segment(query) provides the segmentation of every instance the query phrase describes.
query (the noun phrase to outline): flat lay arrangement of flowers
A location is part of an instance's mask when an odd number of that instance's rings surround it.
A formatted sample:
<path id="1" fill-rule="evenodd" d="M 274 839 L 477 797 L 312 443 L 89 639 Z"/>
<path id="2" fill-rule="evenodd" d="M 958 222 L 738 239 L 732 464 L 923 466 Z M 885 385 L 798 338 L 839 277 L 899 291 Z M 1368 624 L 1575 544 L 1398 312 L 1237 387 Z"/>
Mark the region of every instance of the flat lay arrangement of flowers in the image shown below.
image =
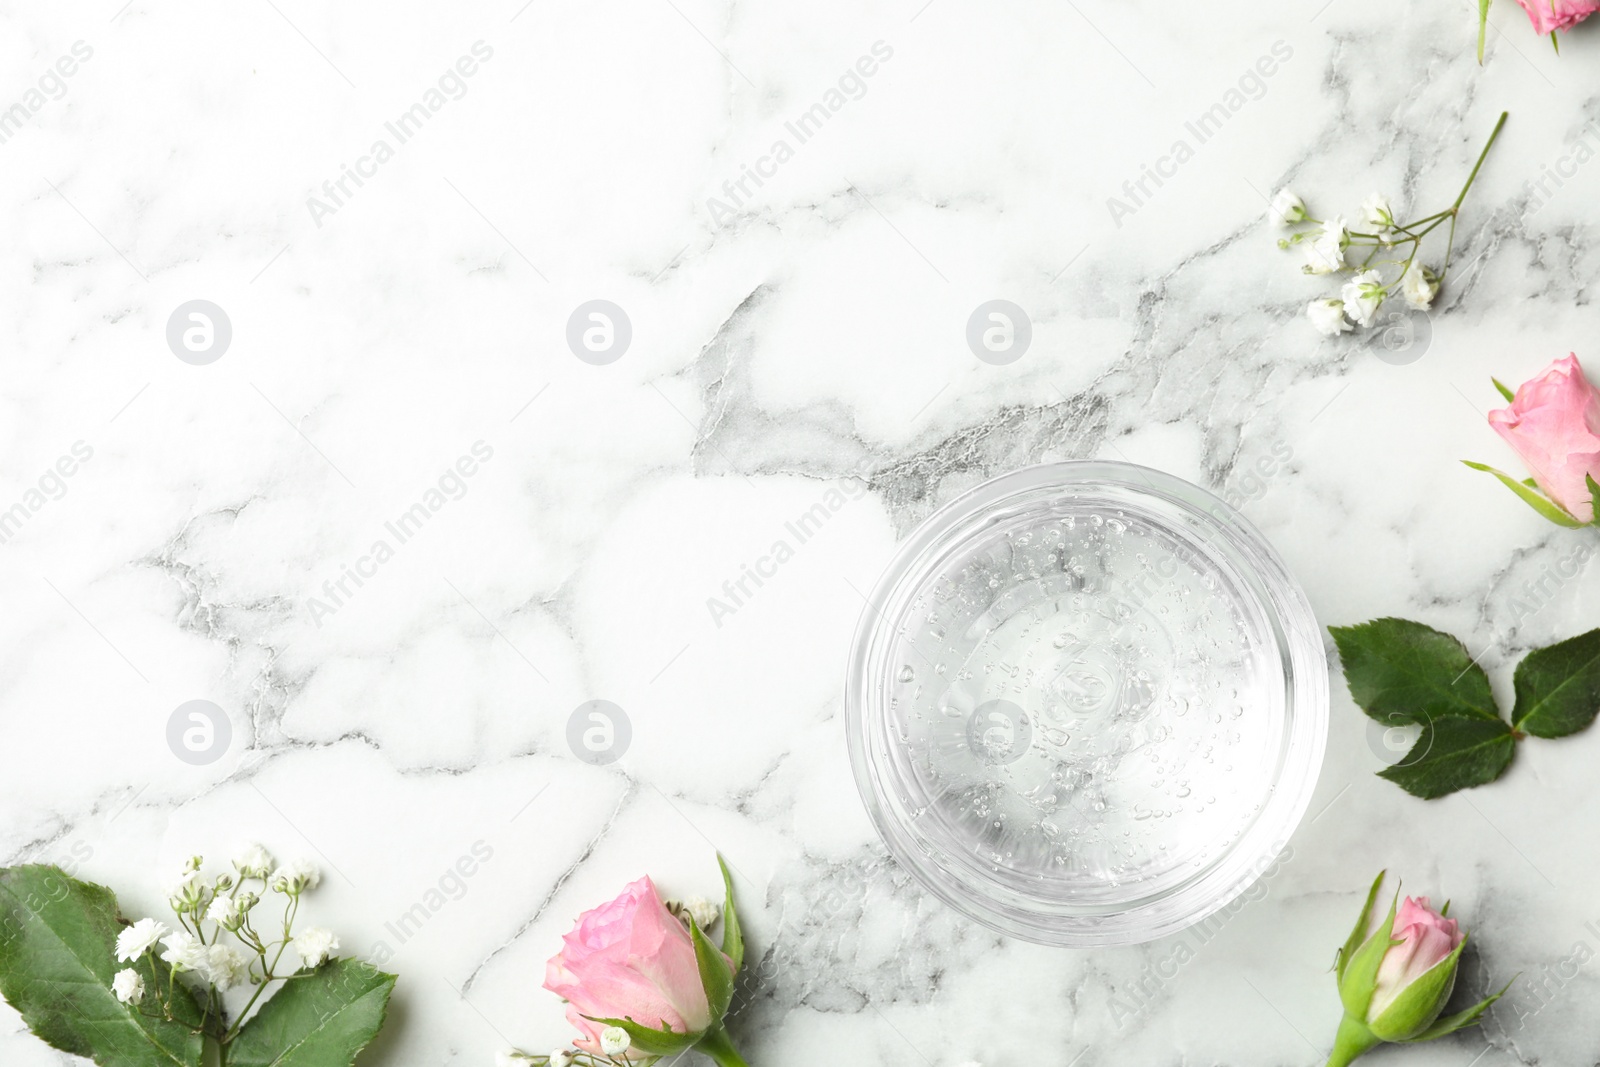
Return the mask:
<path id="1" fill-rule="evenodd" d="M 1489 0 L 1410 13 L 1262 9 L 1241 49 L 1180 86 L 1161 69 L 1213 15 L 1173 8 L 1174 38 L 1139 52 L 1142 13 L 1109 5 L 1039 15 L 917 0 L 856 47 L 757 5 L 630 11 L 617 42 L 591 32 L 591 5 L 497 7 L 473 47 L 416 58 L 443 27 L 380 26 L 268 0 L 266 44 L 205 26 L 237 71 L 162 69 L 205 112 L 236 100 L 299 116 L 306 130 L 232 133 L 236 160 L 103 131 L 128 156 L 192 168 L 226 193 L 203 223 L 175 211 L 189 186 L 109 173 L 63 148 L 122 104 L 98 72 L 143 61 L 175 16 L 149 1 L 93 14 L 105 41 L 65 50 L 0 109 L 0 136 L 31 244 L 3 276 L 51 286 L 13 332 L 50 350 L 16 362 L 7 454 L 30 473 L 0 517 L 16 598 L 14 712 L 0 699 L 13 763 L 39 762 L 0 875 L 0 1061 L 113 1067 L 743 1067 L 806 1062 L 941 1067 L 1446 1063 L 1575 1067 L 1522 1035 L 1591 1030 L 1587 974 L 1542 966 L 1555 944 L 1589 960 L 1600 929 L 1557 849 L 1584 852 L 1587 751 L 1600 742 L 1600 620 L 1587 567 L 1600 552 L 1600 355 L 1584 331 L 1600 239 L 1576 169 L 1600 154 L 1600 110 L 1581 64 L 1600 50 L 1600 0 Z M 75 378 L 61 407 L 86 427 L 50 450 L 23 435 L 58 365 Z M 1047 110 L 1000 121 L 938 80 L 962 66 Z M 315 190 L 326 211 L 246 210 L 276 184 Z M 115 548 L 95 558 L 58 535 L 75 520 Z M 256 465 L 193 471 L 220 439 Z M 327 320 L 366 345 L 340 370 Z M 122 350 L 127 335 L 151 341 L 159 371 Z M 298 139 L 319 167 L 262 151 Z M 73 689 L 86 657 L 117 676 Z M 12 66 L 45 46 L 18 33 Z M 1021 19 L 1063 17 L 1035 40 Z"/>

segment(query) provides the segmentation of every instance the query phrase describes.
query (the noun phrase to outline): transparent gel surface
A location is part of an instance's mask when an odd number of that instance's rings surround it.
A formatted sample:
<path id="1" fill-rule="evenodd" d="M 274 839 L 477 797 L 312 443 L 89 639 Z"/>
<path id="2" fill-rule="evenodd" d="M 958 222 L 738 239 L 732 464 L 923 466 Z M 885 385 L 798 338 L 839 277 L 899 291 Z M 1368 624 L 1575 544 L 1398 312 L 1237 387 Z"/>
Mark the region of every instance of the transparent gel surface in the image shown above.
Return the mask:
<path id="1" fill-rule="evenodd" d="M 910 605 L 891 705 L 918 779 L 933 799 L 923 814 L 993 869 L 1099 891 L 1130 883 L 1142 894 L 1148 882 L 1203 861 L 1238 838 L 1272 788 L 1274 720 L 1282 701 L 1282 680 L 1263 619 L 1247 617 L 1236 585 L 1217 565 L 1165 532 L 1120 510 L 1087 509 L 1034 517 L 960 554 Z"/>
<path id="2" fill-rule="evenodd" d="M 1007 476 L 946 507 L 913 536 L 877 591 L 858 638 L 849 712 L 858 781 L 890 848 L 946 901 L 1005 931 L 1063 945 L 1137 941 L 1140 926 L 1178 928 L 1242 890 L 1287 837 L 1314 783 L 1326 717 L 1326 677 L 1315 619 L 1269 548 L 1233 512 L 1186 482 L 1122 464 L 1062 464 Z"/>

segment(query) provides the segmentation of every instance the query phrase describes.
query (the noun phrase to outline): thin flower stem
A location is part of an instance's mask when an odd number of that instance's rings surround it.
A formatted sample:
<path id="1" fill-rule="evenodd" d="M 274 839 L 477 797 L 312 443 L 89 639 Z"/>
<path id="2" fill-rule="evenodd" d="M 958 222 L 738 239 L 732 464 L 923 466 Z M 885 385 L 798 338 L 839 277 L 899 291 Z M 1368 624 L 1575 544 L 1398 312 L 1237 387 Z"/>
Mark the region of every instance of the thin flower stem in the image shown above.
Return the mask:
<path id="1" fill-rule="evenodd" d="M 1508 118 L 1508 112 L 1502 112 L 1463 187 L 1450 210 L 1453 214 L 1460 207 L 1472 185 L 1488 153 L 1493 146 Z"/>

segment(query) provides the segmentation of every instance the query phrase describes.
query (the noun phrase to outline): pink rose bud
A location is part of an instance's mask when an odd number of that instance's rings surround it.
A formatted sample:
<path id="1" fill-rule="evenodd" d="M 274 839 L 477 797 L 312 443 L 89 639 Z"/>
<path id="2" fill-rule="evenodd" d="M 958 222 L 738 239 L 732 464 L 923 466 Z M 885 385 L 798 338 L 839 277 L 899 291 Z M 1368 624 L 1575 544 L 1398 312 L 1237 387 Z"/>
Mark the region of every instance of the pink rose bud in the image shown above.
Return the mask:
<path id="1" fill-rule="evenodd" d="M 606 1027 L 593 1019 L 628 1019 L 654 1029 L 696 1034 L 707 1029 L 712 1021 L 696 958 L 694 945 L 686 927 L 667 910 L 651 880 L 645 876 L 627 887 L 617 899 L 581 915 L 574 929 L 564 937 L 563 951 L 548 961 L 544 987 L 569 1001 L 567 1017 L 581 1033 L 576 1046 L 592 1053 L 601 1053 L 600 1038 Z"/>
<path id="2" fill-rule="evenodd" d="M 731 877 L 719 856 L 726 896 L 721 915 L 724 927 L 722 948 L 713 945 L 693 918 L 679 919 L 667 908 L 648 876 L 630 884 L 616 900 L 581 915 L 559 954 L 548 961 L 544 987 L 568 1000 L 567 1019 L 581 1032 L 574 1045 L 595 1057 L 651 1060 L 695 1048 L 723 1067 L 747 1067 L 721 1026 L 732 999 L 734 980 L 743 960 L 742 932 L 733 904 Z"/>
<path id="3" fill-rule="evenodd" d="M 1540 490 L 1578 524 L 1594 521 L 1592 479 L 1600 483 L 1600 392 L 1587 380 L 1574 355 L 1553 363 L 1544 373 L 1519 387 L 1509 408 L 1489 412 L 1488 421 L 1522 458 Z M 1534 494 L 1503 475 L 1502 480 L 1543 511 L 1549 507 Z M 1548 514 L 1566 525 L 1575 524 L 1557 512 Z M 1477 463 L 1468 465 L 1487 470 Z"/>
<path id="4" fill-rule="evenodd" d="M 1505 989 L 1461 1012 L 1441 1019 L 1440 1015 L 1452 993 L 1466 933 L 1442 911 L 1434 911 L 1427 897 L 1409 898 L 1380 917 L 1373 907 L 1384 877 L 1381 873 L 1373 884 L 1355 928 L 1336 958 L 1336 972 L 1344 1014 L 1327 1067 L 1343 1067 L 1381 1042 L 1428 1041 L 1473 1024 Z"/>
<path id="5" fill-rule="evenodd" d="M 1600 0 L 1517 0 L 1538 33 L 1544 35 L 1559 29 L 1564 32 L 1585 19 L 1600 8 Z"/>

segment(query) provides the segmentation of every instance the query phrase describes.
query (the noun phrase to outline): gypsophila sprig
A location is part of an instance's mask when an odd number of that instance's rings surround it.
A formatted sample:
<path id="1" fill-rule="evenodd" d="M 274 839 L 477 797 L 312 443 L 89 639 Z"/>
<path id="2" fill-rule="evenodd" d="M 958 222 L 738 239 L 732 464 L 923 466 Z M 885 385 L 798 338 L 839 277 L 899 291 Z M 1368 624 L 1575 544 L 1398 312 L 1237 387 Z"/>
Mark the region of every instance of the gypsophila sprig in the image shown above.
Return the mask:
<path id="1" fill-rule="evenodd" d="M 1373 327 L 1386 300 L 1398 296 L 1410 309 L 1428 311 L 1449 269 L 1457 221 L 1466 196 L 1508 117 L 1502 113 L 1454 202 L 1443 210 L 1406 222 L 1398 222 L 1389 198 L 1380 193 L 1370 194 L 1362 204 L 1356 229 L 1340 214 L 1321 219 L 1312 215 L 1301 198 L 1286 188 L 1278 190 L 1268 210 L 1269 221 L 1293 231 L 1276 242 L 1282 250 L 1300 249 L 1304 257 L 1300 270 L 1307 275 L 1349 275 L 1336 297 L 1315 298 L 1306 307 L 1307 319 L 1318 332 L 1330 338 L 1351 330 L 1352 326 Z M 1436 268 L 1422 261 L 1423 241 L 1438 228 L 1449 225 L 1441 264 Z"/>
<path id="2" fill-rule="evenodd" d="M 292 1050 L 298 1061 L 325 1067 L 349 1067 L 382 1026 L 395 978 L 361 962 L 338 959 L 339 938 L 325 927 L 295 929 L 305 894 L 321 881 L 317 867 L 301 859 L 278 865 L 263 847 L 252 844 L 235 856 L 230 870 L 208 877 L 202 856 L 188 858 L 164 892 L 176 917 L 175 926 L 147 917 L 130 924 L 120 916 L 112 891 L 74 878 L 54 866 L 0 867 L 0 992 L 38 1037 L 57 1048 L 90 1057 L 102 1067 L 136 1067 L 157 1062 L 184 1067 L 230 1062 L 230 1050 L 237 1050 L 237 1062 L 275 1063 Z"/>

